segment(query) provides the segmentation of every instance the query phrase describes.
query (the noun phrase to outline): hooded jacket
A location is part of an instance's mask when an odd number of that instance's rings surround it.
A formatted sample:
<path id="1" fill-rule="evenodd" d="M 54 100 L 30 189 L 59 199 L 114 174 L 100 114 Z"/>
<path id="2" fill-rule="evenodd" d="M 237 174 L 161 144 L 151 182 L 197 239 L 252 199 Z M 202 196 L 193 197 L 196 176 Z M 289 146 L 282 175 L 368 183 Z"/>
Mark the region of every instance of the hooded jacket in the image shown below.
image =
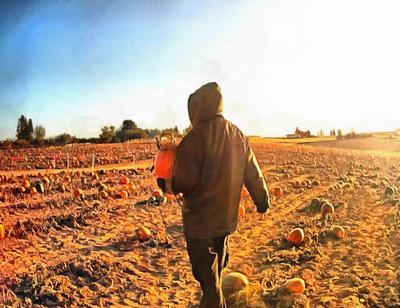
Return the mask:
<path id="1" fill-rule="evenodd" d="M 217 83 L 208 83 L 190 95 L 188 102 L 189 117 L 193 128 L 182 140 L 178 147 L 174 164 L 172 180 L 172 187 L 174 194 L 183 193 L 184 203 L 182 215 L 183 219 L 184 231 L 186 238 L 201 239 L 221 236 L 233 232 L 237 227 L 239 203 L 243 184 L 245 185 L 259 212 L 264 213 L 269 205 L 269 198 L 267 186 L 254 154 L 248 143 L 246 138 L 238 128 L 222 116 L 222 97 L 220 89 Z"/>

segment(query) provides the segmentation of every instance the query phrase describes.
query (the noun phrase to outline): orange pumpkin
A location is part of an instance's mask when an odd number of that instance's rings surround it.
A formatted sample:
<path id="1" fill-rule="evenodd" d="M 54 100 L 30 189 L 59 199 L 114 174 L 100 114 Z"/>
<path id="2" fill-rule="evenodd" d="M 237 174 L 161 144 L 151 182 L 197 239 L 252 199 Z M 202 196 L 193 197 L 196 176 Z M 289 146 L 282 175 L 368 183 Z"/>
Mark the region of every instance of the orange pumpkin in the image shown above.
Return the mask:
<path id="1" fill-rule="evenodd" d="M 305 290 L 305 283 L 303 279 L 299 278 L 294 278 L 289 280 L 284 284 L 284 288 L 291 293 L 298 294 L 302 294 Z"/>
<path id="2" fill-rule="evenodd" d="M 24 180 L 23 183 L 23 187 L 26 189 L 30 188 L 31 186 L 29 181 L 28 180 Z"/>
<path id="3" fill-rule="evenodd" d="M 26 189 L 22 186 L 20 187 L 18 187 L 16 191 L 18 192 L 16 193 L 22 194 L 26 192 Z"/>
<path id="4" fill-rule="evenodd" d="M 35 195 L 37 193 L 37 189 L 35 187 L 31 187 L 29 190 L 29 192 L 31 195 Z"/>
<path id="5" fill-rule="evenodd" d="M 333 226 L 331 230 L 333 235 L 337 238 L 339 239 L 343 239 L 345 236 L 345 229 L 343 227 L 339 226 Z"/>
<path id="6" fill-rule="evenodd" d="M 75 189 L 73 193 L 74 196 L 78 198 L 83 196 L 83 190 L 81 189 Z"/>
<path id="7" fill-rule="evenodd" d="M 120 198 L 123 199 L 128 199 L 129 195 L 127 191 L 123 190 L 122 189 L 119 193 Z"/>
<path id="8" fill-rule="evenodd" d="M 176 199 L 175 195 L 169 192 L 168 192 L 164 195 L 168 198 L 166 199 L 171 202 L 176 200 Z"/>
<path id="9" fill-rule="evenodd" d="M 296 245 L 300 245 L 304 240 L 304 233 L 303 229 L 299 228 L 296 228 L 289 232 L 287 239 L 291 244 Z"/>
<path id="10" fill-rule="evenodd" d="M 136 231 L 137 236 L 140 241 L 146 241 L 152 238 L 151 232 L 148 228 L 141 226 Z"/>
<path id="11" fill-rule="evenodd" d="M 162 196 L 162 192 L 158 190 L 156 190 L 152 192 L 152 196 L 157 198 Z"/>
<path id="12" fill-rule="evenodd" d="M 275 197 L 279 198 L 282 197 L 283 193 L 282 189 L 279 187 L 274 187 L 272 191 L 272 193 Z"/>
<path id="13" fill-rule="evenodd" d="M 156 155 L 154 163 L 154 172 L 157 177 L 165 179 L 170 179 L 172 175 L 172 170 L 176 154 L 177 146 L 177 145 L 173 143 L 170 143 L 163 145 Z"/>
<path id="14" fill-rule="evenodd" d="M 239 218 L 243 218 L 245 214 L 246 211 L 244 206 L 241 204 L 239 205 L 238 214 Z"/>
<path id="15" fill-rule="evenodd" d="M 5 237 L 5 229 L 3 224 L 0 224 L 0 239 L 4 239 Z"/>
<path id="16" fill-rule="evenodd" d="M 123 185 L 123 187 L 122 185 L 120 189 L 126 191 L 130 190 L 129 189 L 129 186 L 127 185 Z"/>
<path id="17" fill-rule="evenodd" d="M 130 179 L 125 176 L 122 176 L 120 180 L 120 184 L 121 184 L 125 185 L 130 183 Z"/>

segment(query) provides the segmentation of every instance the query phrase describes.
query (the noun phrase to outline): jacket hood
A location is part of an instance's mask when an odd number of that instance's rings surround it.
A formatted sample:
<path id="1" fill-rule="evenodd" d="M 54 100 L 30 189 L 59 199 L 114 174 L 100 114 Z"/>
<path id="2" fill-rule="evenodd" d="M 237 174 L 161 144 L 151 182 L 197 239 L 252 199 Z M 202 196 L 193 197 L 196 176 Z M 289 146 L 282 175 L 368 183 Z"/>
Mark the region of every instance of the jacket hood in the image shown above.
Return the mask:
<path id="1" fill-rule="evenodd" d="M 222 113 L 223 109 L 222 96 L 220 88 L 216 82 L 212 82 L 204 85 L 197 90 L 189 96 L 188 103 L 188 108 L 189 116 L 191 123 L 193 127 L 197 125 L 201 122 L 211 119 Z"/>

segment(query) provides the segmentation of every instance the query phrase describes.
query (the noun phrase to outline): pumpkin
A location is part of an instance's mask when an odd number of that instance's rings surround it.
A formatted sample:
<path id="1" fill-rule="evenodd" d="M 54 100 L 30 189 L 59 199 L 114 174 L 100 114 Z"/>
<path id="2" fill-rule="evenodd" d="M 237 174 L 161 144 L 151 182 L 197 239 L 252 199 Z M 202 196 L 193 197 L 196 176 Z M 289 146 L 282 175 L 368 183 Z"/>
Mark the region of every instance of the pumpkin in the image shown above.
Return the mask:
<path id="1" fill-rule="evenodd" d="M 288 280 L 284 285 L 284 287 L 288 292 L 296 294 L 302 294 L 305 290 L 305 283 L 303 279 L 299 278 L 295 278 Z"/>
<path id="2" fill-rule="evenodd" d="M 248 281 L 247 277 L 243 274 L 239 272 L 232 272 L 225 275 L 222 280 L 222 289 L 224 294 L 226 295 L 230 295 L 238 291 L 242 290 L 248 285 Z"/>
<path id="3" fill-rule="evenodd" d="M 129 189 L 129 186 L 127 185 L 123 185 L 123 187 L 122 185 L 120 189 L 126 191 L 130 190 Z"/>
<path id="4" fill-rule="evenodd" d="M 167 192 L 165 196 L 166 196 L 166 197 L 169 202 L 176 201 L 176 199 L 175 195 L 169 192 Z"/>
<path id="5" fill-rule="evenodd" d="M 78 198 L 83 196 L 83 190 L 81 189 L 75 189 L 73 193 L 74 196 Z"/>
<path id="6" fill-rule="evenodd" d="M 321 216 L 324 217 L 327 215 L 332 215 L 334 212 L 334 208 L 332 204 L 328 202 L 324 202 L 321 207 Z"/>
<path id="7" fill-rule="evenodd" d="M 345 236 L 345 231 L 343 227 L 339 226 L 333 226 L 331 229 L 332 234 L 337 238 L 339 239 L 343 239 Z"/>
<path id="8" fill-rule="evenodd" d="M 158 198 L 162 196 L 162 193 L 158 190 L 156 190 L 152 192 L 152 196 Z"/>
<path id="9" fill-rule="evenodd" d="M 26 189 L 30 188 L 31 186 L 29 181 L 28 180 L 24 180 L 23 183 L 23 187 Z"/>
<path id="10" fill-rule="evenodd" d="M 0 239 L 4 239 L 5 237 L 5 229 L 3 224 L 0 224 Z"/>
<path id="11" fill-rule="evenodd" d="M 147 228 L 142 226 L 137 229 L 136 230 L 136 234 L 140 242 L 141 241 L 146 241 L 152 238 L 151 231 Z"/>
<path id="12" fill-rule="evenodd" d="M 31 195 L 35 195 L 37 193 L 37 189 L 35 187 L 31 187 L 29 190 L 29 192 Z"/>
<path id="13" fill-rule="evenodd" d="M 279 198 L 282 197 L 283 193 L 282 189 L 279 187 L 274 187 L 272 191 L 272 193 L 275 197 Z"/>
<path id="14" fill-rule="evenodd" d="M 299 228 L 296 228 L 289 232 L 289 233 L 287 237 L 288 242 L 289 242 L 294 245 L 300 245 L 304 240 L 304 233 L 303 229 Z"/>
<path id="15" fill-rule="evenodd" d="M 391 196 L 395 194 L 395 189 L 393 187 L 389 186 L 385 188 L 384 195 L 385 198 L 389 196 Z"/>
<path id="16" fill-rule="evenodd" d="M 130 183 L 130 179 L 125 176 L 122 176 L 120 180 L 120 184 L 121 184 L 125 185 Z"/>
<path id="17" fill-rule="evenodd" d="M 172 170 L 176 154 L 177 146 L 177 145 L 173 143 L 169 143 L 163 145 L 156 155 L 154 162 L 154 172 L 157 178 L 170 179 L 172 175 Z"/>
<path id="18" fill-rule="evenodd" d="M 22 194 L 26 192 L 26 190 L 22 185 L 20 188 L 19 186 L 16 190 L 17 195 L 18 194 Z"/>
<path id="19" fill-rule="evenodd" d="M 44 190 L 44 185 L 42 183 L 38 182 L 39 183 L 36 183 L 35 187 L 37 191 L 38 192 L 42 194 L 44 193 L 45 189 Z"/>
<path id="20" fill-rule="evenodd" d="M 129 195 L 127 191 L 123 190 L 122 190 L 118 193 L 121 199 L 128 199 Z"/>
<path id="21" fill-rule="evenodd" d="M 243 218 L 245 214 L 246 211 L 244 206 L 241 204 L 239 205 L 238 214 L 239 218 Z"/>

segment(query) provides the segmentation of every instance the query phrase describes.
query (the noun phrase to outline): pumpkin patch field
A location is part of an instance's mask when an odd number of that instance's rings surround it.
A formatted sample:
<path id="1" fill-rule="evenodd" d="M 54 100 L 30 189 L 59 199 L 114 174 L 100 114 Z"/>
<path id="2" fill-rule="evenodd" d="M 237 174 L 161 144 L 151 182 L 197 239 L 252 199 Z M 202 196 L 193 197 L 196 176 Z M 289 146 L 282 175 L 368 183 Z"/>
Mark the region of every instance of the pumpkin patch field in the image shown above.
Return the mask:
<path id="1" fill-rule="evenodd" d="M 79 145 L 72 149 L 59 147 L 25 150 L 2 150 L 0 160 L 0 306 L 23 307 L 196 307 L 200 298 L 200 288 L 192 275 L 186 249 L 181 220 L 182 196 L 161 195 L 151 165 L 157 150 L 156 145 L 150 142 L 125 145 Z M 253 142 L 252 146 L 262 169 L 270 191 L 271 207 L 265 215 L 258 214 L 248 192 L 243 189 L 238 229 L 229 239 L 229 266 L 225 270 L 228 307 L 400 307 L 400 158 L 357 151 L 300 145 Z"/>

